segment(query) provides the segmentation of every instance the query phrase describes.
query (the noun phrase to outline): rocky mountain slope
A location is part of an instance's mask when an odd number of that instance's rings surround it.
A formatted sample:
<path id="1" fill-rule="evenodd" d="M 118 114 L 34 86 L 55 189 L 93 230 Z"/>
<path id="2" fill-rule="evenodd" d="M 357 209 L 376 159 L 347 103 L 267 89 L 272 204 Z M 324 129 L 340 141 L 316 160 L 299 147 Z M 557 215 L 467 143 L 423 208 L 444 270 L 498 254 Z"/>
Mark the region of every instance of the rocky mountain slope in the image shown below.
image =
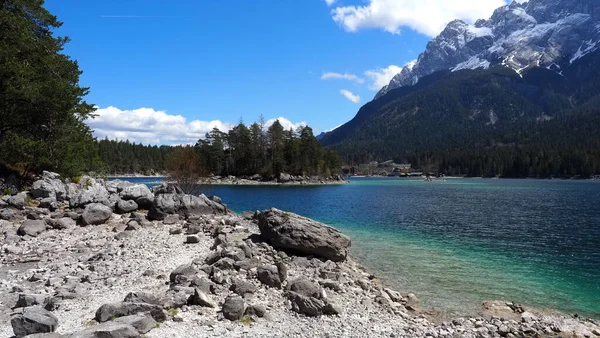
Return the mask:
<path id="1" fill-rule="evenodd" d="M 453 70 L 485 68 L 498 64 L 504 65 L 520 73 L 532 67 L 542 67 L 550 69 L 558 73 L 576 60 L 600 48 L 600 2 L 593 0 L 532 0 L 521 4 L 516 1 L 509 5 L 497 9 L 488 20 L 478 20 L 473 26 L 458 19 L 449 23 L 442 33 L 430 41 L 425 50 L 416 61 L 408 65 L 377 93 L 376 99 L 397 88 L 417 83 L 424 76 L 443 70 Z"/>

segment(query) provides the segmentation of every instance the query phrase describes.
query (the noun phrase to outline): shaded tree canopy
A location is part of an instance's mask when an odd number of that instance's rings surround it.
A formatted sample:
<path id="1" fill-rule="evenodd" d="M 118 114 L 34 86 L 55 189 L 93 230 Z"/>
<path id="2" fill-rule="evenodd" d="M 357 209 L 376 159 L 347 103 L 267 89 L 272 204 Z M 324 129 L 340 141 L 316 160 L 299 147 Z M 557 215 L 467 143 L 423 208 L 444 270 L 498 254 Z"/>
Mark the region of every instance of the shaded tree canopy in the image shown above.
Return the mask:
<path id="1" fill-rule="evenodd" d="M 42 0 L 5 0 L 0 2 L 0 75 L 0 160 L 6 165 L 20 168 L 24 173 L 46 169 L 57 171 L 68 176 L 95 169 L 99 163 L 94 153 L 95 148 L 91 131 L 83 121 L 93 116 L 94 107 L 83 99 L 88 93 L 88 89 L 79 85 L 80 72 L 77 62 L 61 52 L 70 38 L 53 36 L 53 29 L 60 27 L 62 23 L 44 8 Z"/>

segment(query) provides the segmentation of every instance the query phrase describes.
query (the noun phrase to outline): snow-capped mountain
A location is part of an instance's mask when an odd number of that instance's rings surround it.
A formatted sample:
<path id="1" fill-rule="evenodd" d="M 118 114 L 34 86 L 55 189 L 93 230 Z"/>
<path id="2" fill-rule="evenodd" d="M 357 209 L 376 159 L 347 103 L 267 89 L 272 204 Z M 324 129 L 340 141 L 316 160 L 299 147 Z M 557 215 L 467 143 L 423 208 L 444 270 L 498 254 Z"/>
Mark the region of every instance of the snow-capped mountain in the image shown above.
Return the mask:
<path id="1" fill-rule="evenodd" d="M 502 64 L 519 72 L 531 67 L 544 67 L 560 73 L 562 68 L 582 57 L 600 48 L 600 0 L 531 0 L 520 4 L 516 1 L 511 4 L 497 9 L 489 20 L 479 20 L 473 25 L 457 20 L 450 22 L 440 34 L 429 42 L 425 50 L 415 62 L 407 65 L 384 87 L 376 95 L 375 100 L 393 89 L 417 83 L 421 77 L 443 70 L 453 70 L 487 68 L 496 64 Z"/>

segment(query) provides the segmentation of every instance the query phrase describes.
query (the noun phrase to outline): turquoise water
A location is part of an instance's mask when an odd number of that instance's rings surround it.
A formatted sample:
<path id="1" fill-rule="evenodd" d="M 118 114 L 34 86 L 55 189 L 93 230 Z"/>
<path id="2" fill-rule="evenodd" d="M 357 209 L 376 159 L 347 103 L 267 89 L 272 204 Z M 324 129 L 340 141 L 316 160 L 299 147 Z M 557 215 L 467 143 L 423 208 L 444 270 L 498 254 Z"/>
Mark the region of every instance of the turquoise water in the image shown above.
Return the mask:
<path id="1" fill-rule="evenodd" d="M 586 181 L 512 180 L 458 179 L 432 183 L 402 179 L 365 179 L 353 179 L 349 185 L 304 187 L 290 186 L 215 186 L 207 194 L 219 195 L 236 212 L 274 207 L 298 213 L 336 227 L 352 237 L 352 254 L 388 284 L 401 291 L 414 293 L 421 299 L 421 305 L 448 314 L 475 314 L 484 300 L 507 300 L 542 308 L 550 308 L 600 319 L 600 182 Z"/>

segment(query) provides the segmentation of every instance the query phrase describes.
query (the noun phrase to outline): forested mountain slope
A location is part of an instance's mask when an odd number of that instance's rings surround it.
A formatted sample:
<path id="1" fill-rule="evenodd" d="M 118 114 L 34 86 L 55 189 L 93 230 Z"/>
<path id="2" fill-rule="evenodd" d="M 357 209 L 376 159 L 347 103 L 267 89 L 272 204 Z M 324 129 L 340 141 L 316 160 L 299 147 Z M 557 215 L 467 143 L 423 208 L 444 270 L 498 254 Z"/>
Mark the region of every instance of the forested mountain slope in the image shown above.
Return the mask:
<path id="1" fill-rule="evenodd" d="M 323 137 L 321 142 L 340 152 L 347 163 L 360 163 L 391 158 L 403 162 L 407 161 L 425 169 L 453 175 L 530 177 L 567 176 L 587 176 L 600 173 L 600 52 L 592 52 L 575 61 L 559 73 L 554 70 L 538 67 L 530 68 L 519 73 L 508 67 L 500 65 L 484 69 L 437 72 L 423 77 L 414 85 L 397 88 L 362 107 L 354 119 Z"/>

